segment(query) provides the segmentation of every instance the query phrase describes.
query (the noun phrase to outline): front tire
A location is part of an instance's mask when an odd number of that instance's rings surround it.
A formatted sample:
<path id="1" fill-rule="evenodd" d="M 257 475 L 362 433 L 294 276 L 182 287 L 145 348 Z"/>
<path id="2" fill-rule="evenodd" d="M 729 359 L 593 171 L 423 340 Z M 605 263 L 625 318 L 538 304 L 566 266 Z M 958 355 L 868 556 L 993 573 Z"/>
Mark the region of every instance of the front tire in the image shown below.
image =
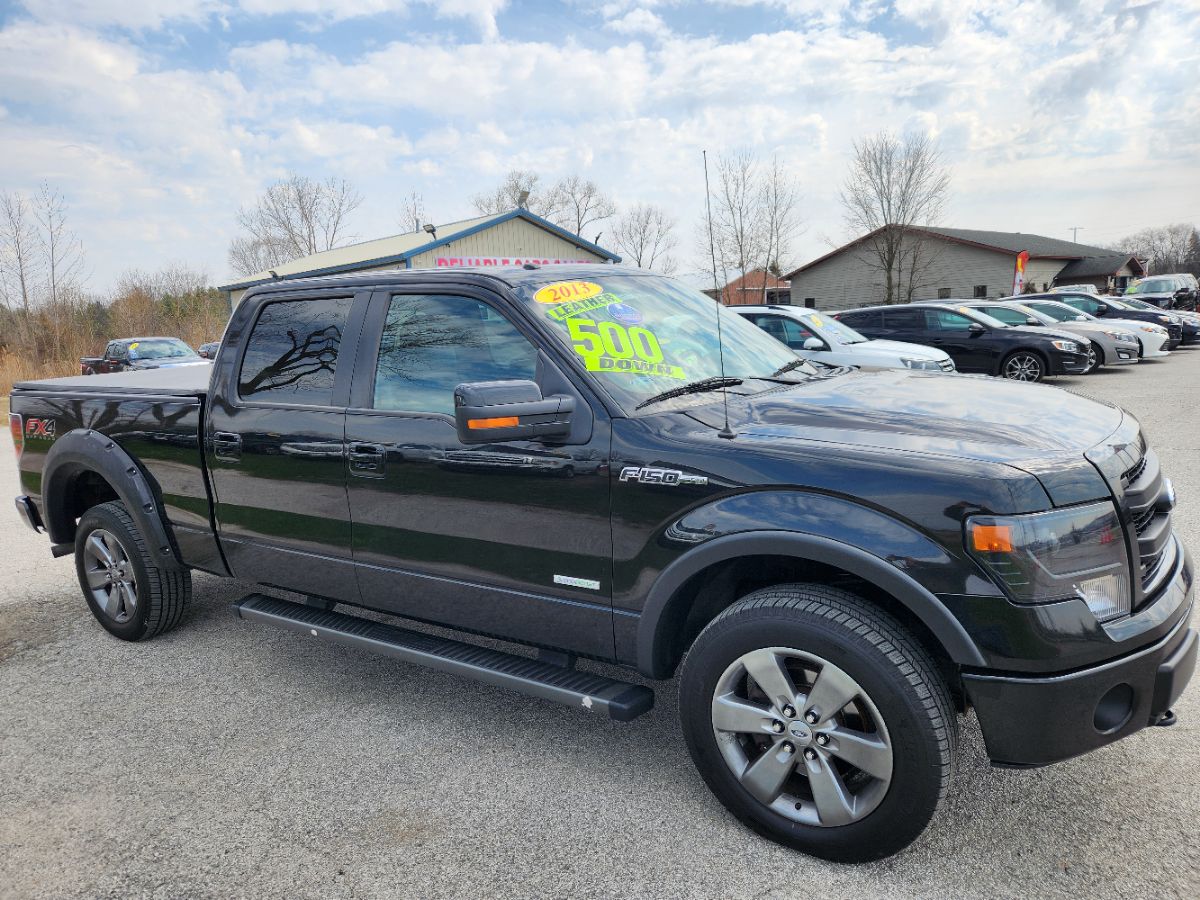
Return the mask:
<path id="1" fill-rule="evenodd" d="M 845 590 L 817 585 L 791 583 L 754 592 L 727 609 L 704 629 L 684 659 L 680 682 L 680 712 L 685 739 L 696 767 L 714 794 L 740 821 L 767 838 L 818 857 L 841 862 L 863 862 L 893 855 L 921 835 L 949 787 L 958 730 L 949 694 L 931 658 L 897 620 Z"/>
<path id="2" fill-rule="evenodd" d="M 1104 365 L 1105 358 L 1103 348 L 1095 342 L 1091 342 L 1088 347 L 1088 363 L 1087 367 L 1082 374 L 1091 374 L 1095 372 Z"/>
<path id="3" fill-rule="evenodd" d="M 191 594 L 190 570 L 180 567 L 157 567 L 138 528 L 122 502 L 112 501 L 91 508 L 81 517 L 76 534 L 76 567 L 80 585 L 89 608 L 99 623 L 114 636 L 129 641 L 147 640 L 170 629 L 178 623 Z"/>
<path id="4" fill-rule="evenodd" d="M 1000 375 L 1006 379 L 1027 382 L 1041 382 L 1048 373 L 1048 367 L 1046 361 L 1036 352 L 1023 350 L 1019 350 L 1010 354 L 1003 361 L 1000 368 Z"/>

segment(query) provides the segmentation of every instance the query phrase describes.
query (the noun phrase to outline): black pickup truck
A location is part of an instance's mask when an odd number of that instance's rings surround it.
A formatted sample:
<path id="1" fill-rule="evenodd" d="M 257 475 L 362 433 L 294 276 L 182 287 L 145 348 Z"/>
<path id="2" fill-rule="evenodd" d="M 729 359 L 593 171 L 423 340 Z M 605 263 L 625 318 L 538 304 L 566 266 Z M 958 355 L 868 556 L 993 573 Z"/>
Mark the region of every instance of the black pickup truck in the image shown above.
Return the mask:
<path id="1" fill-rule="evenodd" d="M 22 487 L 16 504 L 30 526 L 47 531 L 54 555 L 74 554 L 83 597 L 102 626 L 123 640 L 146 640 L 181 621 L 195 569 L 263 586 L 235 604 L 242 619 L 289 628 L 302 638 L 361 647 L 627 721 L 652 705 L 650 681 L 677 677 L 683 734 L 701 776 L 731 813 L 766 837 L 825 858 L 857 862 L 895 853 L 921 834 L 951 783 L 959 715 L 974 707 L 990 758 L 1000 766 L 1039 766 L 1087 752 L 1156 724 L 1167 724 L 1196 663 L 1192 561 L 1170 525 L 1174 493 L 1137 421 L 1119 409 L 1052 388 L 939 373 L 814 368 L 757 328 L 673 280 L 616 266 L 526 267 L 508 270 L 381 272 L 270 284 L 251 290 L 235 310 L 212 370 L 189 368 L 25 382 L 14 389 L 10 405 Z M 579 658 L 623 666 L 641 676 L 619 681 Z M 395 617 L 384 623 L 353 614 L 358 607 Z"/>

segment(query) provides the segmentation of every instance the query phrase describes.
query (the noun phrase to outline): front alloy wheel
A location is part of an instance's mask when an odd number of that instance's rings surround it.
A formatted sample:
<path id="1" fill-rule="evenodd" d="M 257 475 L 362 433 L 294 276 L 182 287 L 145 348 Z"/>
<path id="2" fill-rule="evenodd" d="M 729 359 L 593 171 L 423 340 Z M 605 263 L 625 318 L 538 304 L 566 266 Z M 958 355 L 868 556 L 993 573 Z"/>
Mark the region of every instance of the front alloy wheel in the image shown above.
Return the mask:
<path id="1" fill-rule="evenodd" d="M 746 653 L 728 667 L 718 681 L 712 704 L 712 725 L 724 762 L 750 794 L 782 816 L 802 824 L 824 827 L 841 826 L 860 820 L 875 810 L 886 793 L 893 773 L 893 749 L 883 718 L 865 690 L 845 672 L 820 656 L 790 648 L 772 647 Z"/>
<path id="2" fill-rule="evenodd" d="M 1044 377 L 1044 366 L 1040 357 L 1033 353 L 1027 352 L 1018 352 L 1009 357 L 1006 361 L 1002 371 L 1003 377 L 1013 380 L 1029 382 L 1038 382 Z"/>

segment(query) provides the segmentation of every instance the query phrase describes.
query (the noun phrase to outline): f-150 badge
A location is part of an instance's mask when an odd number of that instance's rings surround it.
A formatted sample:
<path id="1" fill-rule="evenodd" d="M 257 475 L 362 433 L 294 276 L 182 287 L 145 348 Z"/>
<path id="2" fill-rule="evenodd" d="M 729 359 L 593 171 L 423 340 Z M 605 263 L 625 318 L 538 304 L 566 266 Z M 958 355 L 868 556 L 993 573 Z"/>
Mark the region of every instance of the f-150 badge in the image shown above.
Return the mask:
<path id="1" fill-rule="evenodd" d="M 619 478 L 621 482 L 635 481 L 645 484 L 658 484 L 672 486 L 683 484 L 690 485 L 708 485 L 708 477 L 684 473 L 678 470 L 652 467 L 643 467 L 629 466 L 622 468 Z"/>

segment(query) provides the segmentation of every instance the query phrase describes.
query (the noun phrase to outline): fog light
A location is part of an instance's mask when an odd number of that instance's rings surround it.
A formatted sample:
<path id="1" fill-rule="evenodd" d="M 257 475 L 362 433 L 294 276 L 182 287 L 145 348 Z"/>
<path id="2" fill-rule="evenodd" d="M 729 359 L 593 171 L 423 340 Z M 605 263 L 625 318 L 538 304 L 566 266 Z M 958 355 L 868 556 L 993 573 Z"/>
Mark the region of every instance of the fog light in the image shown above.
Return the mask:
<path id="1" fill-rule="evenodd" d="M 1124 573 L 1113 573 L 1083 580 L 1074 585 L 1076 592 L 1087 604 L 1098 622 L 1104 622 L 1125 614 L 1129 604 L 1130 590 L 1127 577 Z"/>
<path id="2" fill-rule="evenodd" d="M 1094 716 L 1094 725 L 1097 730 L 1104 733 L 1111 733 L 1122 727 L 1128 722 L 1133 710 L 1134 692 L 1132 687 L 1126 683 L 1121 683 L 1110 689 L 1101 699 L 1096 708 Z"/>

